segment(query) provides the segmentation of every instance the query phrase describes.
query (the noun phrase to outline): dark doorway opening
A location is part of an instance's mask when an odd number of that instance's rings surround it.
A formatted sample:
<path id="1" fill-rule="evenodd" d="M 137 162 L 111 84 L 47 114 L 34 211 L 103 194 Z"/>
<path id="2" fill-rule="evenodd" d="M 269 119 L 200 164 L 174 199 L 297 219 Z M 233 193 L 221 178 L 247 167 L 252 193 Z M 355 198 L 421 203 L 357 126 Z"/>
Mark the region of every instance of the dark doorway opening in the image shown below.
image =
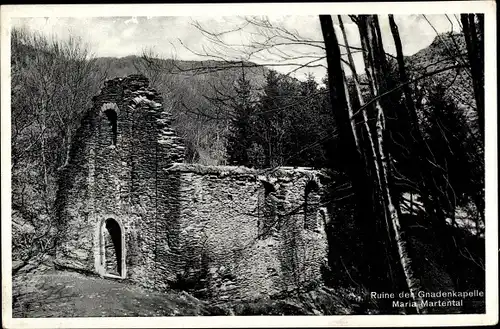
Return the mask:
<path id="1" fill-rule="evenodd" d="M 119 224 L 114 219 L 108 218 L 105 223 L 104 237 L 104 241 L 105 265 L 104 263 L 105 273 L 120 276 L 122 276 L 122 231 Z"/>

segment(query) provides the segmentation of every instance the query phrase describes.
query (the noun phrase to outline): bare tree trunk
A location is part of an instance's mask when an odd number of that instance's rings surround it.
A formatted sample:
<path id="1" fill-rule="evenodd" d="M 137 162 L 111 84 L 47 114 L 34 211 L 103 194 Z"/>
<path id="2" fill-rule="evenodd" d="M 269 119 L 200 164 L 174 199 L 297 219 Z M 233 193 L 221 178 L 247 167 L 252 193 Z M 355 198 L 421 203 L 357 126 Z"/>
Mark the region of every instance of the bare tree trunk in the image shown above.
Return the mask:
<path id="1" fill-rule="evenodd" d="M 333 22 L 330 15 L 320 15 L 320 21 L 325 42 L 328 67 L 328 76 L 333 113 L 335 117 L 340 130 L 340 135 L 342 140 L 341 147 L 346 153 L 347 161 L 351 162 L 356 165 L 358 170 L 361 170 L 359 154 L 356 147 L 356 139 L 354 132 L 350 123 L 351 119 L 348 112 L 348 102 L 346 96 L 347 94 L 345 89 L 344 74 L 341 65 L 341 55 L 336 35 L 333 26 Z M 346 169 L 350 167 L 348 165 Z"/>
<path id="2" fill-rule="evenodd" d="M 396 48 L 398 68 L 400 81 L 402 83 L 408 82 L 408 77 L 406 71 L 401 41 L 397 25 L 396 24 L 393 15 L 389 15 L 389 24 Z M 410 135 L 419 134 L 420 131 L 418 125 L 418 121 L 412 96 L 412 93 L 409 84 L 403 85 L 403 92 L 407 109 L 406 115 L 404 117 L 409 119 Z M 417 137 L 413 137 L 416 139 Z"/>
<path id="3" fill-rule="evenodd" d="M 357 148 L 353 129 L 350 123 L 351 119 L 349 116 L 344 79 L 344 75 L 341 64 L 341 55 L 337 37 L 334 30 L 332 18 L 330 15 L 320 15 L 319 17 L 325 44 L 328 68 L 328 78 L 333 114 L 339 129 L 340 141 L 340 151 L 343 155 L 343 166 L 352 181 L 353 188 L 357 197 L 358 205 L 366 209 L 372 209 L 368 205 L 372 204 L 370 191 L 367 193 L 371 184 L 366 176 L 366 172 L 361 158 Z"/>
<path id="4" fill-rule="evenodd" d="M 356 71 L 354 62 L 345 30 L 341 15 L 338 15 L 338 18 L 343 37 L 344 42 L 348 58 L 349 66 L 350 66 L 354 83 L 356 92 L 356 95 L 361 107 L 365 104 L 362 94 L 360 85 L 359 78 Z M 366 109 L 362 109 L 363 119 L 363 123 L 366 130 L 370 145 L 373 158 L 375 159 L 377 158 L 377 154 L 374 142 L 372 136 L 368 121 L 368 117 Z M 378 182 L 380 182 L 378 163 L 375 161 L 375 165 Z M 351 123 L 353 123 L 354 119 L 351 119 Z"/>
<path id="5" fill-rule="evenodd" d="M 346 103 L 349 115 L 350 122 L 351 128 L 353 132 L 354 141 L 355 141 L 356 148 L 361 157 L 363 156 L 362 153 L 359 139 L 353 114 L 354 113 L 350 99 L 350 95 L 349 94 L 347 80 L 345 74 L 345 72 L 342 72 L 343 76 L 343 80 L 345 92 Z"/>
<path id="6" fill-rule="evenodd" d="M 349 121 L 352 131 L 352 133 L 356 147 L 357 152 L 358 151 L 359 155 L 362 159 L 363 153 L 361 148 L 360 141 L 356 127 L 355 121 L 354 118 L 354 113 L 349 93 L 347 81 L 344 70 L 343 69 L 340 65 L 340 69 L 342 76 L 343 85 L 345 101 L 349 115 Z M 348 45 L 346 45 L 347 47 L 348 52 L 349 50 Z M 343 33 L 345 33 L 344 30 Z"/>
<path id="7" fill-rule="evenodd" d="M 483 66 L 484 62 L 484 40 L 478 38 L 474 14 L 461 14 L 461 19 L 468 56 L 470 66 L 477 111 L 479 127 L 481 136 L 484 138 L 484 72 Z M 478 23 L 480 29 L 484 28 L 484 23 L 480 17 Z M 485 34 L 481 29 L 480 33 Z"/>
<path id="8" fill-rule="evenodd" d="M 377 204 L 375 200 L 376 190 L 375 182 L 370 176 L 363 159 L 357 149 L 348 111 L 339 44 L 334 28 L 331 15 L 319 15 L 324 40 L 327 59 L 329 91 L 333 113 L 339 134 L 339 148 L 338 153 L 342 154 L 340 166 L 349 178 L 354 194 L 356 209 L 355 219 L 356 225 L 359 229 L 359 236 L 363 253 L 363 259 L 361 263 L 360 271 L 369 278 L 368 286 L 373 289 L 390 289 L 387 284 L 387 267 L 380 261 L 383 259 L 385 250 L 381 247 L 380 238 L 376 233 L 378 229 L 378 219 Z"/>
<path id="9" fill-rule="evenodd" d="M 426 211 L 434 213 L 439 225 L 443 225 L 445 219 L 441 212 L 442 208 L 437 201 L 431 201 L 425 194 L 428 193 L 432 195 L 434 200 L 436 200 L 440 192 L 433 177 L 433 169 L 429 162 L 429 158 L 433 163 L 437 162 L 425 141 L 420 130 L 416 111 L 416 107 L 412 97 L 412 93 L 410 85 L 406 83 L 408 80 L 404 59 L 401 40 L 399 34 L 398 28 L 395 22 L 393 15 L 389 15 L 389 23 L 393 37 L 396 49 L 399 75 L 400 81 L 403 86 L 403 91 L 407 112 L 403 112 L 403 118 L 409 121 L 410 139 L 410 147 L 413 158 L 418 165 L 417 169 L 419 172 L 420 179 L 419 184 Z"/>
<path id="10" fill-rule="evenodd" d="M 390 162 L 390 157 L 385 148 L 385 120 L 384 111 L 378 97 L 375 101 L 375 108 L 377 112 L 377 131 L 378 151 L 380 156 L 381 182 L 381 188 L 385 194 L 386 209 L 389 214 L 391 219 L 400 262 L 402 266 L 408 288 L 411 293 L 415 303 L 417 313 L 426 313 L 425 309 L 422 304 L 422 300 L 418 296 L 418 292 L 420 288 L 419 280 L 415 276 L 405 237 L 400 222 L 399 213 L 394 204 L 390 186 L 391 175 Z M 367 56 L 364 55 L 366 71 L 370 82 L 370 86 L 373 96 L 376 97 L 380 94 L 380 86 L 378 83 L 378 78 L 384 75 L 376 69 L 384 66 L 375 64 L 381 56 L 385 56 L 381 42 L 379 26 L 373 16 L 363 16 L 359 18 L 360 34 Z"/>
<path id="11" fill-rule="evenodd" d="M 348 59 L 349 65 L 351 69 L 353 79 L 355 87 L 355 92 L 361 107 L 365 104 L 360 85 L 359 78 L 356 71 L 355 65 L 346 34 L 344 26 L 341 15 L 337 15 L 344 42 Z M 370 126 L 369 125 L 367 111 L 365 107 L 362 111 L 363 119 L 363 123 L 367 133 L 368 139 L 370 144 L 370 148 L 373 159 L 373 163 L 376 175 L 377 181 L 378 190 L 380 194 L 380 197 L 383 197 L 383 192 L 380 187 L 381 187 L 381 181 L 379 164 L 378 160 L 379 156 L 373 138 Z M 386 227 L 389 228 L 389 219 L 387 213 L 388 212 L 384 212 L 384 216 L 386 223 Z M 387 230 L 388 236 L 391 240 L 391 233 Z M 351 121 L 352 125 L 354 123 L 354 119 L 352 117 Z M 368 161 L 367 164 L 368 167 Z"/>

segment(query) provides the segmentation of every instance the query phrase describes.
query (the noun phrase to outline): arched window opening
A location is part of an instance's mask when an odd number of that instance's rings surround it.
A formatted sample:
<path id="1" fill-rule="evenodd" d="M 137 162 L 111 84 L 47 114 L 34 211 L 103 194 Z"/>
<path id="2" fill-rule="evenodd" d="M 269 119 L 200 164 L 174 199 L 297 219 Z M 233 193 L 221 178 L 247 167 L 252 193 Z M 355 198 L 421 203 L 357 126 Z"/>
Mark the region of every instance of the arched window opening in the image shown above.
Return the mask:
<path id="1" fill-rule="evenodd" d="M 320 200 L 319 187 L 315 181 L 312 180 L 307 183 L 305 188 L 304 207 L 304 228 L 308 230 L 317 230 L 318 226 L 318 220 L 317 216 L 320 206 Z"/>
<path id="2" fill-rule="evenodd" d="M 106 275 L 123 276 L 123 233 L 121 228 L 117 221 L 111 218 L 106 219 L 101 231 L 102 237 L 101 244 L 102 256 L 101 261 Z"/>
<path id="3" fill-rule="evenodd" d="M 115 110 L 111 109 L 107 109 L 104 113 L 105 113 L 109 122 L 109 126 L 112 138 L 111 140 L 112 144 L 112 145 L 116 146 L 117 140 L 117 114 Z"/>
<path id="4" fill-rule="evenodd" d="M 276 189 L 270 182 L 262 181 L 264 189 L 260 194 L 259 198 L 258 225 L 258 234 L 259 238 L 264 239 L 268 237 L 273 235 L 276 231 L 278 225 L 277 220 L 277 206 Z"/>

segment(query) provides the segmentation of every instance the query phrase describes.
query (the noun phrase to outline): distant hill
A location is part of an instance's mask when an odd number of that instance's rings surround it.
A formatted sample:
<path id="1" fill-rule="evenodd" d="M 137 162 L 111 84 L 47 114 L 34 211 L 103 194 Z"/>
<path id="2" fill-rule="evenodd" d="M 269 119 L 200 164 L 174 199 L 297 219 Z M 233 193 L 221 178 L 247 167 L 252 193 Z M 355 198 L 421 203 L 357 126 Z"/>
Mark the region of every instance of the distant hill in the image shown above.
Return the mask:
<path id="1" fill-rule="evenodd" d="M 445 33 L 437 36 L 430 45 L 411 56 L 407 57 L 406 62 L 408 67 L 412 73 L 414 78 L 422 74 L 439 70 L 458 65 L 463 67 L 442 72 L 418 82 L 418 86 L 422 87 L 425 85 L 427 89 L 431 89 L 439 85 L 445 90 L 444 95 L 452 100 L 456 104 L 459 109 L 463 110 L 468 120 L 477 121 L 477 116 L 475 106 L 475 101 L 470 74 L 466 66 L 468 61 L 466 53 L 465 41 L 462 33 Z"/>
<path id="2" fill-rule="evenodd" d="M 204 102 L 203 95 L 208 95 L 212 94 L 214 88 L 230 88 L 242 73 L 242 69 L 241 64 L 236 62 L 211 61 L 188 61 L 168 59 L 160 59 L 156 64 L 163 72 L 165 76 L 164 80 L 168 80 L 169 92 L 176 96 L 183 95 L 184 99 L 194 98 L 198 104 Z M 107 70 L 109 78 L 124 76 L 141 73 L 141 57 L 133 55 L 119 58 L 107 57 L 101 57 L 96 59 L 97 64 L 104 70 Z M 265 79 L 265 75 L 269 70 L 265 67 L 253 63 L 247 62 L 244 68 L 244 73 L 255 89 L 259 89 L 264 83 Z"/>
<path id="3" fill-rule="evenodd" d="M 220 88 L 226 91 L 231 88 L 236 80 L 243 73 L 239 63 L 210 60 L 204 61 L 189 61 L 166 59 L 160 61 L 163 68 L 169 75 L 168 91 L 174 97 L 183 96 L 184 101 L 191 105 L 204 106 L 206 102 L 204 95 L 212 95 L 213 91 Z M 442 69 L 454 65 L 466 62 L 464 37 L 461 33 L 445 33 L 437 36 L 429 46 L 406 58 L 407 68 L 414 78 L 422 74 Z M 470 78 L 466 69 L 462 68 L 443 72 L 429 78 L 421 80 L 418 85 L 432 83 L 447 86 L 446 94 L 454 99 L 460 107 L 465 108 L 470 112 L 475 105 Z M 141 57 L 132 55 L 120 58 L 106 57 L 97 58 L 98 65 L 102 68 L 108 68 L 108 74 L 109 78 L 140 73 L 136 66 Z M 245 63 L 245 75 L 251 82 L 255 90 L 259 90 L 265 82 L 265 74 L 270 70 L 266 67 L 251 63 Z"/>

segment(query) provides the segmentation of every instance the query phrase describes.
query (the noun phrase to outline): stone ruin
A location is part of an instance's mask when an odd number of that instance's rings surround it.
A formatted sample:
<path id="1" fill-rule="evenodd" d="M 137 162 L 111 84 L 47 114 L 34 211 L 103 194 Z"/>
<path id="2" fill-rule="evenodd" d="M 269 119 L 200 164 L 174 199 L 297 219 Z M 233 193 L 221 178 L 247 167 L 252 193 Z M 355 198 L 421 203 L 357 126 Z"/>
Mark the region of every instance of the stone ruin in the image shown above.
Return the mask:
<path id="1" fill-rule="evenodd" d="M 176 288 L 194 291 L 206 297 L 220 300 L 249 299 L 294 291 L 322 283 L 322 268 L 327 262 L 327 239 L 325 231 L 328 215 L 320 203 L 323 188 L 319 171 L 284 167 L 268 171 L 234 166 L 206 166 L 183 163 L 184 147 L 181 139 L 171 127 L 171 113 L 162 107 L 162 99 L 143 76 L 132 75 L 127 77 L 108 80 L 98 96 L 94 97 L 94 106 L 86 114 L 73 142 L 70 163 L 61 171 L 57 201 L 59 227 L 62 231 L 56 254 L 56 261 L 59 266 L 94 273 L 106 277 L 127 280 L 148 288 L 160 290 Z"/>

